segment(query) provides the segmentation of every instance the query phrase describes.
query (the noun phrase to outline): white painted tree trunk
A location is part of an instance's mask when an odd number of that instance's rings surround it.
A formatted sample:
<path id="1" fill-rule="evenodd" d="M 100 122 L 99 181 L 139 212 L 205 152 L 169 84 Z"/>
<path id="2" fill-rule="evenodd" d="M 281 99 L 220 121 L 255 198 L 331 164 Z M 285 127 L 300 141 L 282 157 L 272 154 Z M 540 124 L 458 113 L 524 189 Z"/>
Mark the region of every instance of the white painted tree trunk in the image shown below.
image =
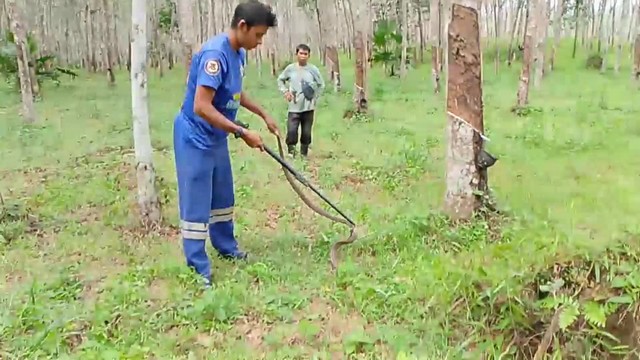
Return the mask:
<path id="1" fill-rule="evenodd" d="M 12 31 L 14 34 L 14 41 L 16 46 L 18 69 L 22 102 L 22 114 L 26 123 L 32 123 L 36 122 L 36 114 L 34 106 L 31 79 L 28 63 L 29 57 L 26 31 L 24 27 L 24 17 L 22 12 L 18 6 L 15 0 L 8 0 L 6 4 L 7 12 Z"/>
<path id="2" fill-rule="evenodd" d="M 155 173 L 152 158 L 152 149 L 149 125 L 147 74 L 146 68 L 147 62 L 147 27 L 146 0 L 132 0 L 132 6 L 131 85 L 134 145 L 135 149 L 138 192 L 138 201 L 141 221 L 144 227 L 161 221 L 161 211 L 155 184 Z"/>

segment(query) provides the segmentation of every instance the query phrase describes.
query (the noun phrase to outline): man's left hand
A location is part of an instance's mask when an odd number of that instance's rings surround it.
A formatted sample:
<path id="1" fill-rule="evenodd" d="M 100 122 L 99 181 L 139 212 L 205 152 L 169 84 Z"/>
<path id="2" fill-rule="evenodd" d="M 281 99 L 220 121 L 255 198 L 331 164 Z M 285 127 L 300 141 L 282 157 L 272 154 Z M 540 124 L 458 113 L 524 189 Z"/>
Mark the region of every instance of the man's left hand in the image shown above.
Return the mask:
<path id="1" fill-rule="evenodd" d="M 272 117 L 267 115 L 264 119 L 265 123 L 266 123 L 267 127 L 270 132 L 278 137 L 280 137 L 279 129 L 276 122 Z"/>

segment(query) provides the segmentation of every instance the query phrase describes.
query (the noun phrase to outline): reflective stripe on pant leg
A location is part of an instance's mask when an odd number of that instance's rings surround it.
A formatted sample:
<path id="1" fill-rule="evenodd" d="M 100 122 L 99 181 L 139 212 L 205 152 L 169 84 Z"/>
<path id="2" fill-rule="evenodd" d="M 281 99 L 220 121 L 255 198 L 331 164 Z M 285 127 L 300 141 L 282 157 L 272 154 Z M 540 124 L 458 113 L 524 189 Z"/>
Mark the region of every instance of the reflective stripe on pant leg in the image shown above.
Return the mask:
<path id="1" fill-rule="evenodd" d="M 234 204 L 234 192 L 233 177 L 228 148 L 226 143 L 215 150 L 215 164 L 212 181 L 212 195 L 210 211 L 209 226 L 211 240 L 214 247 L 220 254 L 225 255 L 232 254 L 238 251 L 238 245 L 234 235 L 234 224 L 233 220 Z"/>
<path id="2" fill-rule="evenodd" d="M 209 282 L 211 281 L 211 271 L 210 262 L 206 252 L 206 240 L 209 235 L 207 230 L 203 231 L 194 229 L 188 230 L 186 228 L 195 225 L 200 229 L 207 228 L 209 224 L 201 223 L 194 223 L 182 221 L 181 224 L 181 230 L 183 241 L 183 249 L 186 260 L 188 266 L 192 268 L 199 274 Z"/>
<path id="3" fill-rule="evenodd" d="M 208 231 L 208 224 L 204 223 L 186 222 L 188 221 L 181 220 L 180 224 L 181 226 L 181 233 L 183 238 L 195 240 L 206 241 L 209 236 Z"/>
<path id="4" fill-rule="evenodd" d="M 211 198 L 211 185 L 213 169 L 213 156 L 210 151 L 199 149 L 192 145 L 185 132 L 189 130 L 176 121 L 174 133 L 174 145 L 176 168 L 178 184 L 178 190 L 183 248 L 187 264 L 208 281 L 211 282 L 211 271 L 210 262 L 205 250 L 208 233 L 208 222 Z"/>
<path id="5" fill-rule="evenodd" d="M 221 222 L 232 221 L 233 219 L 234 211 L 234 207 L 232 206 L 230 207 L 219 209 L 212 209 L 210 212 L 209 224 L 212 224 Z"/>

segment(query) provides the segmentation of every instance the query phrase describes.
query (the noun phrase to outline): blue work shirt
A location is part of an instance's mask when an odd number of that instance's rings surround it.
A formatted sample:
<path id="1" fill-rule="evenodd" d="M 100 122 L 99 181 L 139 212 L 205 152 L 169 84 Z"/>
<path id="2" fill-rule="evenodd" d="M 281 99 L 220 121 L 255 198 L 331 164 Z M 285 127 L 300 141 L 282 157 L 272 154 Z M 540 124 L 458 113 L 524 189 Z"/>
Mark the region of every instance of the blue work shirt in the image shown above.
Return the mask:
<path id="1" fill-rule="evenodd" d="M 195 94 L 197 86 L 206 86 L 214 89 L 215 93 L 212 105 L 229 120 L 235 121 L 239 106 L 244 74 L 245 60 L 245 48 L 237 51 L 232 48 L 227 33 L 221 33 L 208 40 L 192 58 L 188 77 L 185 97 L 181 108 L 182 120 L 187 123 L 189 138 L 202 148 L 209 149 L 229 135 L 223 130 L 215 127 L 193 112 Z"/>

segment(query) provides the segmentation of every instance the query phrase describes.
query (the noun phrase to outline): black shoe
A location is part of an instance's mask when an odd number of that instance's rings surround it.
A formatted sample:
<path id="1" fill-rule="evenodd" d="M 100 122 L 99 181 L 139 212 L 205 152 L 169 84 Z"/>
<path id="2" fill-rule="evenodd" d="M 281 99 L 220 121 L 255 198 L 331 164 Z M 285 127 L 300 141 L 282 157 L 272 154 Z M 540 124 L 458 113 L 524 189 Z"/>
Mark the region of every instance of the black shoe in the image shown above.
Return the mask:
<path id="1" fill-rule="evenodd" d="M 232 253 L 226 254 L 219 254 L 220 257 L 226 260 L 247 260 L 248 256 L 248 254 L 244 252 L 238 250 L 238 251 Z"/>
<path id="2" fill-rule="evenodd" d="M 309 145 L 301 145 L 301 151 L 300 151 L 302 156 L 306 158 L 308 155 Z"/>
<path id="3" fill-rule="evenodd" d="M 295 157 L 296 153 L 296 150 L 295 145 L 288 145 L 288 153 L 291 157 Z"/>

